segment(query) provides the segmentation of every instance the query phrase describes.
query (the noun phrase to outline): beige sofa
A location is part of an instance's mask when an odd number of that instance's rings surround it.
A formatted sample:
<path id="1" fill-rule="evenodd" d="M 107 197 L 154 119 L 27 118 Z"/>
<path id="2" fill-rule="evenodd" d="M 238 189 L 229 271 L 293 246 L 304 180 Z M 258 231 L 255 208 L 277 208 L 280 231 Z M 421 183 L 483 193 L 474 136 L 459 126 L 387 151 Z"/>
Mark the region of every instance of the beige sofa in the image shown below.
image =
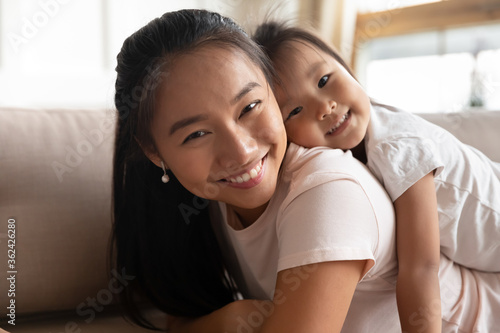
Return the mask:
<path id="1" fill-rule="evenodd" d="M 140 332 L 145 331 L 131 325 L 118 314 L 113 298 L 125 287 L 132 277 L 123 272 L 110 271 L 107 266 L 107 250 L 111 227 L 111 178 L 113 149 L 114 113 L 108 110 L 66 110 L 0 109 L 0 321 L 0 327 L 10 332 Z M 9 224 L 15 232 L 15 265 L 8 268 L 9 242 Z M 14 317 L 10 314 L 11 300 L 15 300 L 15 327 L 8 322 Z M 16 280 L 12 287 L 9 278 L 13 276 Z M 9 296 L 8 291 L 13 289 L 14 293 Z"/>
<path id="2" fill-rule="evenodd" d="M 111 226 L 111 169 L 115 113 L 111 110 L 56 110 L 0 108 L 0 327 L 10 332 L 139 332 L 146 331 L 130 325 L 121 317 L 112 300 L 133 278 L 124 272 L 108 271 L 106 257 Z M 500 112 L 469 111 L 459 114 L 444 113 L 423 116 L 449 130 L 462 140 L 479 148 L 496 161 L 500 161 Z M 157 320 L 163 321 L 163 314 L 153 313 Z"/>

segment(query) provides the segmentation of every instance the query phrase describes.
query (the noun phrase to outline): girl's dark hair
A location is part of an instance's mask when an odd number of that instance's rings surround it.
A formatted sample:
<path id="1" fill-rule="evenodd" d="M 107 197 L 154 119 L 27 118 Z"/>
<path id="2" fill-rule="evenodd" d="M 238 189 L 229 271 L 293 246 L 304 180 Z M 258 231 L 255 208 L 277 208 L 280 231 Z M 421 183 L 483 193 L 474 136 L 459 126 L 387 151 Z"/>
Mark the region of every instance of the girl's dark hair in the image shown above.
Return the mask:
<path id="1" fill-rule="evenodd" d="M 146 317 L 141 310 L 140 302 L 145 300 L 164 312 L 176 316 L 195 317 L 207 314 L 235 300 L 238 291 L 224 262 L 208 214 L 209 201 L 194 196 L 181 186 L 173 174 L 169 174 L 171 180 L 166 185 L 161 182 L 162 170 L 147 159 L 144 151 L 157 151 L 150 130 L 155 110 L 155 95 L 163 80 L 168 80 L 166 73 L 176 57 L 206 45 L 212 45 L 240 50 L 262 70 L 270 85 L 274 81 L 273 70 L 268 58 L 234 21 L 215 13 L 202 10 L 182 10 L 168 13 L 155 19 L 126 39 L 117 57 L 115 105 L 118 112 L 113 167 L 113 248 L 110 252 L 110 259 L 118 274 L 129 277 L 128 286 L 118 295 L 129 319 L 138 325 L 152 329 L 156 328 Z"/>
<path id="2" fill-rule="evenodd" d="M 261 47 L 266 54 L 276 66 L 280 63 L 278 58 L 284 46 L 291 41 L 306 42 L 316 47 L 334 58 L 348 71 L 351 76 L 355 77 L 352 71 L 348 65 L 334 48 L 330 46 L 313 33 L 301 28 L 289 26 L 284 22 L 277 22 L 271 21 L 259 25 L 253 35 L 253 38 Z"/>

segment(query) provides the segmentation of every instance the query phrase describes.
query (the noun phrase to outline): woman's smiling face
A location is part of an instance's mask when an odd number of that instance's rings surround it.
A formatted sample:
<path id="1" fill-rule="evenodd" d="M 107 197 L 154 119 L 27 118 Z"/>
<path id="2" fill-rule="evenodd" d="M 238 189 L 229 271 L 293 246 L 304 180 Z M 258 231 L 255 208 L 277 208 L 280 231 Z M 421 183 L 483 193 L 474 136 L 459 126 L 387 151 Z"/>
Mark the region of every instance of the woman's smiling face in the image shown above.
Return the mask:
<path id="1" fill-rule="evenodd" d="M 275 190 L 279 171 L 286 148 L 286 135 L 280 111 L 274 96 L 261 69 L 250 60 L 243 52 L 233 48 L 210 46 L 204 46 L 196 50 L 177 56 L 170 65 L 164 81 L 158 90 L 152 133 L 157 150 L 157 154 L 149 154 L 151 160 L 159 166 L 161 159 L 184 187 L 195 195 L 205 198 L 225 202 L 236 210 L 259 212 L 263 211 Z"/>

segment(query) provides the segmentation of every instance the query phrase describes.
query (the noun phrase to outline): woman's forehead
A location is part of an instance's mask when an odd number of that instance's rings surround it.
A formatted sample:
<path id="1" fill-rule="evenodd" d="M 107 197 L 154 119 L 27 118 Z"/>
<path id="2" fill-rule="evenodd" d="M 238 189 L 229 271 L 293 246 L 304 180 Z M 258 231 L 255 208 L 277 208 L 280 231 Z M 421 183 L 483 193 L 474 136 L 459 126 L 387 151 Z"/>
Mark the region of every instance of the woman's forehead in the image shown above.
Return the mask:
<path id="1" fill-rule="evenodd" d="M 261 69 L 242 51 L 232 48 L 226 48 L 206 46 L 177 57 L 172 63 L 158 91 L 156 98 L 156 103 L 159 109 L 180 110 L 202 108 L 208 109 L 215 105 L 222 106 L 231 104 L 245 86 L 253 82 L 262 87 L 267 86 L 267 82 Z"/>
<path id="2" fill-rule="evenodd" d="M 206 79 L 225 79 L 223 73 L 237 73 L 249 75 L 263 76 L 262 70 L 253 62 L 245 52 L 235 47 L 226 47 L 214 45 L 203 46 L 180 55 L 170 64 L 168 71 L 168 79 L 172 76 L 178 76 L 177 78 L 188 75 L 193 75 L 196 77 L 202 76 Z M 226 79 L 231 80 L 231 77 L 226 77 Z M 193 81 L 198 82 L 199 80 Z"/>

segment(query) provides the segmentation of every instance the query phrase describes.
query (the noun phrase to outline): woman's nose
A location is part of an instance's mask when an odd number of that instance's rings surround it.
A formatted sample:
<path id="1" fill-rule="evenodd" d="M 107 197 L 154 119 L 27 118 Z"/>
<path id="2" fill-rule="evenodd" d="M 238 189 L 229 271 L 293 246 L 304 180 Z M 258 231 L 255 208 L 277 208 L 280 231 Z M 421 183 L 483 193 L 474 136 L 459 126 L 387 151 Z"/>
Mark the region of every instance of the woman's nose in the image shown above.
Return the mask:
<path id="1" fill-rule="evenodd" d="M 250 162 L 258 155 L 258 144 L 255 136 L 248 130 L 239 126 L 232 128 L 225 131 L 224 135 L 220 135 L 218 145 L 218 158 L 221 166 L 230 173 L 233 171 L 237 171 L 243 166 L 244 166 Z"/>
<path id="2" fill-rule="evenodd" d="M 329 115 L 333 113 L 335 109 L 337 104 L 335 101 L 329 100 L 328 101 L 320 103 L 317 107 L 317 111 L 316 116 L 318 120 L 322 120 Z"/>

